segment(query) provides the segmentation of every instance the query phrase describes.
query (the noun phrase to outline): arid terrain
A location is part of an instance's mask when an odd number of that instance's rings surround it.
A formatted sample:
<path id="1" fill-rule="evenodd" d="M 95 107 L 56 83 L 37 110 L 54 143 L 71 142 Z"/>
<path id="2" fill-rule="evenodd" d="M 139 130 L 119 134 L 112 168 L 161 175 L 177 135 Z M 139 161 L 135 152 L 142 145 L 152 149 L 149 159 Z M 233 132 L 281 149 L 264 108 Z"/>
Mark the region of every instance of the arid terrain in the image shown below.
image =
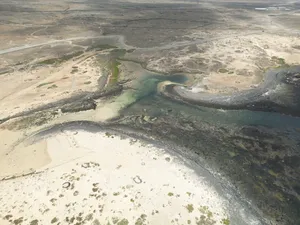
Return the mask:
<path id="1" fill-rule="evenodd" d="M 53 0 L 1 0 L 0 5 L 0 199 L 0 225 L 11 224 L 94 224 L 141 225 L 145 224 L 258 225 L 300 225 L 300 66 L 300 1 L 207 1 L 169 0 L 157 1 Z"/>

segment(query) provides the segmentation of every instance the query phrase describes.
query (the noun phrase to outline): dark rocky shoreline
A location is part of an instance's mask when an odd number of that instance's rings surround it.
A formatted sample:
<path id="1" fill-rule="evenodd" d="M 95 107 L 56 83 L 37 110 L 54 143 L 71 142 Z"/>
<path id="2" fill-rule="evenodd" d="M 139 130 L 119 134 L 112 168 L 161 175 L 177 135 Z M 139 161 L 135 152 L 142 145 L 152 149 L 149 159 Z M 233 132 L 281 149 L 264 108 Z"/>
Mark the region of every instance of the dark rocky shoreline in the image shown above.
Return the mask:
<path id="1" fill-rule="evenodd" d="M 156 137 L 157 139 L 168 140 L 204 159 L 211 167 L 216 168 L 216 172 L 229 179 L 233 186 L 241 193 L 240 197 L 248 199 L 261 210 L 266 218 L 276 221 L 276 224 L 300 224 L 300 202 L 299 198 L 300 160 L 300 138 L 299 131 L 291 129 L 283 129 L 274 127 L 270 127 L 244 124 L 229 126 L 223 123 L 216 117 L 214 124 L 189 113 L 185 110 L 188 106 L 182 107 L 178 103 L 176 109 L 170 109 L 168 104 L 164 104 L 158 100 L 152 100 L 158 104 L 162 115 L 158 117 L 151 117 L 154 112 L 149 109 L 143 115 L 139 114 L 137 109 L 147 107 L 146 101 L 137 104 L 140 105 L 127 109 L 124 113 L 124 118 L 113 123 L 118 124 L 123 124 L 132 128 Z M 299 125 L 299 120 L 295 118 L 295 123 Z M 125 116 L 130 114 L 135 114 L 135 116 Z"/>
<path id="2" fill-rule="evenodd" d="M 293 66 L 291 67 L 281 68 L 268 71 L 265 75 L 265 80 L 256 88 L 250 90 L 237 92 L 231 95 L 223 95 L 203 93 L 201 92 L 197 93 L 193 93 L 190 89 L 174 84 L 169 85 L 162 94 L 174 100 L 188 102 L 202 106 L 226 109 L 245 109 L 258 111 L 277 112 L 295 116 L 300 116 L 300 104 L 299 100 L 300 92 L 300 66 Z"/>

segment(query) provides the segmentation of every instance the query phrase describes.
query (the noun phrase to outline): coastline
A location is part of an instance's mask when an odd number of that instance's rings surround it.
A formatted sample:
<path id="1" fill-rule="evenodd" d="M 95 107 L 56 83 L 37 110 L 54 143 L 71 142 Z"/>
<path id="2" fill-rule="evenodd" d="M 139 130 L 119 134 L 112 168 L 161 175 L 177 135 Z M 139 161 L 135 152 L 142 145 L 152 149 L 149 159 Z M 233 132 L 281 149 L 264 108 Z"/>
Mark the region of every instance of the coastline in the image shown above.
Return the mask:
<path id="1" fill-rule="evenodd" d="M 214 178 L 202 169 L 198 168 L 196 173 L 186 165 L 182 158 L 175 153 L 171 154 L 160 148 L 134 138 L 120 136 L 116 133 L 103 130 L 99 132 L 99 126 L 92 126 L 87 130 L 88 124 L 79 126 L 83 129 L 77 129 L 79 123 L 53 129 L 37 135 L 33 143 L 46 142 L 48 155 L 52 159 L 30 176 L 21 177 L 10 180 L 0 181 L 3 188 L 0 192 L 1 199 L 6 202 L 0 209 L 0 215 L 8 220 L 0 220 L 3 224 L 8 224 L 9 220 L 20 220 L 29 222 L 37 220 L 43 224 L 53 221 L 65 223 L 73 218 L 90 223 L 107 223 L 116 220 L 131 223 L 141 220 L 145 223 L 156 224 L 173 224 L 173 221 L 182 222 L 191 221 L 196 223 L 202 220 L 206 223 L 221 224 L 225 221 L 242 224 L 249 224 L 245 219 L 250 217 L 243 218 L 239 215 L 230 214 L 239 209 L 233 207 L 236 203 L 229 202 L 228 196 L 219 192 L 214 187 L 217 183 L 210 183 Z M 26 217 L 22 213 L 25 207 L 31 208 L 31 213 L 27 212 Z M 13 195 L 7 192 L 14 191 L 15 201 L 7 201 Z M 3 214 L 9 207 L 11 212 L 6 215 Z M 59 205 L 69 205 L 65 208 L 57 207 Z M 40 195 L 37 205 L 35 199 Z M 251 224 L 261 224 L 257 221 Z M 246 214 L 250 213 L 244 208 Z M 32 163 L 31 159 L 27 163 Z"/>

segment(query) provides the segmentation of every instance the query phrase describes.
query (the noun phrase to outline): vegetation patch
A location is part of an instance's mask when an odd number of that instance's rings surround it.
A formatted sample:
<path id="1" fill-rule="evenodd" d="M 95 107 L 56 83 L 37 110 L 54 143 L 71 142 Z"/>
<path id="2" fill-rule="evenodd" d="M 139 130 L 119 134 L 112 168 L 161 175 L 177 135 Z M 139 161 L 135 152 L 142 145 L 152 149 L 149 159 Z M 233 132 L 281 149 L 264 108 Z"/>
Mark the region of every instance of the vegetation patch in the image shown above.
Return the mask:
<path id="1" fill-rule="evenodd" d="M 57 62 L 57 58 L 51 58 L 49 59 L 48 59 L 38 62 L 38 64 L 43 65 L 48 65 L 55 64 Z"/>
<path id="2" fill-rule="evenodd" d="M 271 60 L 277 64 L 282 65 L 286 65 L 285 59 L 274 56 L 270 59 L 273 59 Z"/>
<path id="3" fill-rule="evenodd" d="M 51 224 L 53 224 L 57 222 L 58 222 L 58 221 L 57 217 L 55 217 L 51 220 Z"/>
<path id="4" fill-rule="evenodd" d="M 93 50 L 100 51 L 110 49 L 114 49 L 118 47 L 107 44 L 94 44 L 92 45 L 91 46 L 87 48 L 87 51 Z"/>
<path id="5" fill-rule="evenodd" d="M 107 137 L 111 137 L 113 135 L 111 133 L 107 132 L 105 132 L 105 134 Z"/>
<path id="6" fill-rule="evenodd" d="M 78 68 L 73 68 L 71 72 L 71 74 L 74 74 L 78 72 Z"/>
<path id="7" fill-rule="evenodd" d="M 23 222 L 23 217 L 21 217 L 17 219 L 12 222 L 16 225 L 24 223 Z"/>
<path id="8" fill-rule="evenodd" d="M 48 89 L 53 89 L 59 87 L 55 84 L 52 85 L 47 88 Z"/>
<path id="9" fill-rule="evenodd" d="M 114 225 L 115 224 L 119 221 L 119 218 L 117 217 L 112 217 L 112 221 Z"/>
<path id="10" fill-rule="evenodd" d="M 215 221 L 210 218 L 208 218 L 204 215 L 199 216 L 201 217 L 196 217 L 196 224 L 199 225 L 212 225 L 216 224 L 216 221 Z"/>
<path id="11" fill-rule="evenodd" d="M 195 210 L 194 209 L 193 204 L 189 204 L 186 206 L 186 208 L 190 214 L 191 213 Z"/>
<path id="12" fill-rule="evenodd" d="M 36 218 L 34 221 L 33 219 L 30 223 L 30 225 L 38 225 L 38 220 Z"/>
<path id="13" fill-rule="evenodd" d="M 130 222 L 126 219 L 125 218 L 121 219 L 117 217 L 113 217 L 112 219 L 112 223 L 118 225 L 128 225 L 129 223 Z"/>
<path id="14" fill-rule="evenodd" d="M 237 153 L 236 153 L 232 151 L 228 151 L 228 153 L 230 157 L 234 157 L 237 156 Z"/>
<path id="15" fill-rule="evenodd" d="M 268 173 L 273 176 L 276 177 L 279 175 L 272 170 L 268 170 Z"/>
<path id="16" fill-rule="evenodd" d="M 101 225 L 98 219 L 95 219 L 92 224 L 93 225 Z"/>
<path id="17" fill-rule="evenodd" d="M 81 51 L 76 51 L 78 52 L 74 52 L 69 54 L 64 55 L 61 57 L 56 58 L 52 58 L 41 61 L 36 64 L 40 65 L 48 65 L 59 64 L 71 59 L 75 57 L 79 56 L 85 52 Z"/>
<path id="18" fill-rule="evenodd" d="M 221 222 L 222 224 L 226 225 L 230 225 L 230 221 L 227 217 L 226 219 L 222 219 Z"/>
<path id="19" fill-rule="evenodd" d="M 93 218 L 93 214 L 92 213 L 88 214 L 85 218 L 85 221 L 91 221 Z"/>
<path id="20" fill-rule="evenodd" d="M 118 225 L 128 225 L 129 223 L 130 222 L 126 219 L 123 219 L 116 224 Z"/>
<path id="21" fill-rule="evenodd" d="M 135 225 L 145 225 L 146 223 L 146 219 L 147 215 L 143 214 L 136 220 Z"/>
<path id="22" fill-rule="evenodd" d="M 274 195 L 275 198 L 282 202 L 284 201 L 284 198 L 282 194 L 278 192 L 277 191 Z"/>
<path id="23" fill-rule="evenodd" d="M 213 216 L 212 212 L 211 212 L 207 206 L 201 206 L 199 209 L 200 212 L 205 215 L 209 218 L 212 218 Z"/>
<path id="24" fill-rule="evenodd" d="M 42 83 L 37 86 L 37 88 L 39 88 L 43 86 L 49 85 L 55 83 L 53 82 L 45 82 L 47 83 Z"/>
<path id="25" fill-rule="evenodd" d="M 7 215 L 2 218 L 5 220 L 10 220 L 13 216 L 10 214 Z"/>
<path id="26" fill-rule="evenodd" d="M 228 73 L 230 71 L 226 70 L 228 69 L 222 68 L 220 70 L 219 68 L 219 73 Z"/>
<path id="27" fill-rule="evenodd" d="M 116 61 L 118 60 L 115 60 L 115 59 L 110 62 L 109 69 L 111 73 L 109 80 L 109 85 L 113 85 L 117 83 L 118 82 L 119 74 L 120 72 L 118 67 L 120 64 L 120 62 Z"/>

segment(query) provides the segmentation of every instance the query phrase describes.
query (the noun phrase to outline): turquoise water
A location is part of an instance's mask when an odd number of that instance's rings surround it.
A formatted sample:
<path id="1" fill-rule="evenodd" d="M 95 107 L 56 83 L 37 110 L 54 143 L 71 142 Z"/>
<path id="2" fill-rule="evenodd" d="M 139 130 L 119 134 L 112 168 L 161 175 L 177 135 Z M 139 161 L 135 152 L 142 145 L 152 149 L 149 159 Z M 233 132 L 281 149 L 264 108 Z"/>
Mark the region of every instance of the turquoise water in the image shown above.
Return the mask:
<path id="1" fill-rule="evenodd" d="M 295 129 L 300 128 L 300 118 L 273 112 L 252 111 L 248 110 L 225 110 L 199 106 L 194 106 L 183 103 L 175 102 L 165 98 L 159 96 L 159 95 L 156 91 L 157 86 L 159 82 L 168 81 L 179 83 L 183 83 L 187 81 L 187 77 L 183 75 L 179 75 L 165 76 L 153 74 L 147 74 L 142 78 L 141 78 L 137 92 L 137 98 L 140 99 L 144 98 L 143 101 L 148 102 L 154 104 L 153 101 L 157 101 L 155 104 L 159 104 L 159 102 L 164 102 L 164 104 L 169 104 L 171 108 L 175 108 L 179 110 L 185 111 L 196 117 L 200 120 L 204 119 L 208 122 L 227 125 L 257 125 L 270 127 L 274 128 L 285 129 Z"/>

